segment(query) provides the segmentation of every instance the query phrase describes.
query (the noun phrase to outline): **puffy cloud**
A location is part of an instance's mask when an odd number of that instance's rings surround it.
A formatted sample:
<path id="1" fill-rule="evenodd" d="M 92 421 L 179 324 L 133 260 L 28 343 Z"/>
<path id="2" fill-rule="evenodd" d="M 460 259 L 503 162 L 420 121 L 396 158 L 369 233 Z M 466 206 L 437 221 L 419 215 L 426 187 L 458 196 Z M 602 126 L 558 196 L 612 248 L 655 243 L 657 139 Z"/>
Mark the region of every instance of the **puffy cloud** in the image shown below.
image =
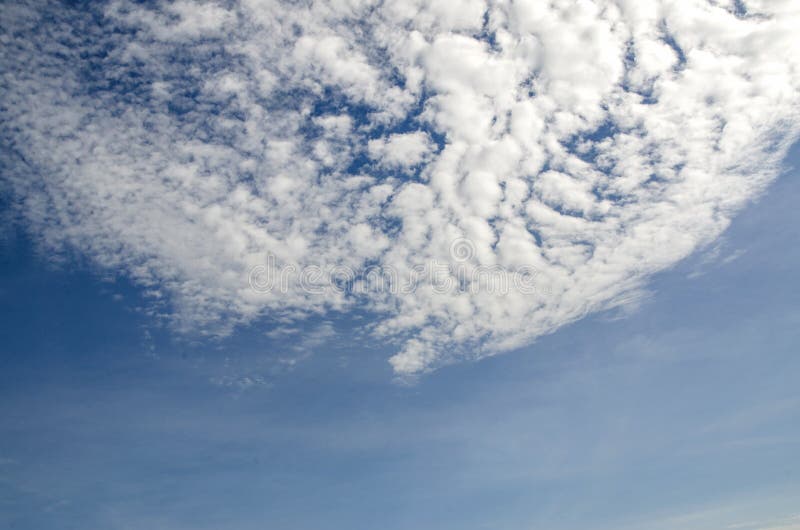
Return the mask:
<path id="1" fill-rule="evenodd" d="M 400 133 L 368 141 L 368 150 L 370 157 L 378 161 L 381 165 L 391 168 L 403 168 L 407 169 L 426 161 L 434 149 L 434 146 L 426 133 L 419 131 L 408 133 Z"/>
<path id="2" fill-rule="evenodd" d="M 795 34 L 800 12 L 795 2 L 627 1 L 412 1 L 384 3 L 368 0 L 136 3 L 119 0 L 86 10 L 40 2 L 9 6 L 2 11 L 3 175 L 17 213 L 46 248 L 78 250 L 103 268 L 118 269 L 153 291 L 169 293 L 170 317 L 179 329 L 228 334 L 236 325 L 267 317 L 284 322 L 334 310 L 367 309 L 377 314 L 372 333 L 402 342 L 391 363 L 399 373 L 422 372 L 462 358 L 477 358 L 522 345 L 586 314 L 634 300 L 647 275 L 670 266 L 720 235 L 733 215 L 776 177 L 783 155 L 800 130 L 800 52 Z M 357 291 L 336 288 L 334 277 L 308 273 L 309 268 L 358 273 L 371 266 L 392 272 L 394 288 Z M 464 277 L 485 279 L 496 270 L 527 272 L 512 289 L 475 289 Z M 252 271 L 267 264 L 280 289 L 253 289 Z M 398 283 L 433 272 L 434 280 L 399 290 Z"/>

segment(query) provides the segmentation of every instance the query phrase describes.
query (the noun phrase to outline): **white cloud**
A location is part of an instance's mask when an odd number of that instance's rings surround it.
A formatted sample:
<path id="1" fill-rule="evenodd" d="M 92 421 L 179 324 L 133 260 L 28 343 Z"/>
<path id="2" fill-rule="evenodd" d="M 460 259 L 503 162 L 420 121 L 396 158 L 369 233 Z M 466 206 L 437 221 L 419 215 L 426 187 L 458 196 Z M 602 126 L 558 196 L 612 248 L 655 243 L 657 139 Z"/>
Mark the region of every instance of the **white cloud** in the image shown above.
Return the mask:
<path id="1" fill-rule="evenodd" d="M 332 0 L 305 4 L 273 0 L 145 6 L 119 0 L 100 16 L 43 3 L 10 6 L 2 12 L 3 170 L 22 219 L 48 249 L 75 248 L 104 268 L 118 269 L 151 290 L 170 294 L 170 317 L 180 329 L 222 333 L 263 316 L 292 320 L 360 305 L 381 315 L 374 333 L 407 341 L 391 362 L 400 373 L 420 372 L 463 357 L 476 358 L 524 344 L 581 316 L 631 299 L 650 273 L 666 268 L 718 237 L 738 210 L 763 190 L 777 174 L 782 156 L 799 131 L 800 45 L 795 35 L 800 13 L 795 2 L 748 1 L 743 15 L 730 2 L 684 1 L 481 2 Z M 466 266 L 535 267 L 538 293 L 439 293 L 434 289 L 356 296 L 330 290 L 324 298 L 299 288 L 259 294 L 248 286 L 249 271 L 273 255 L 282 266 L 389 266 L 403 275 L 432 260 L 454 261 L 449 248 L 457 238 L 468 238 L 474 247 Z M 431 136 L 445 139 L 440 150 Z"/>
<path id="2" fill-rule="evenodd" d="M 376 160 L 383 166 L 390 168 L 401 168 L 408 169 L 426 161 L 434 150 L 434 146 L 426 133 L 418 131 L 418 132 L 393 134 L 387 137 L 370 140 L 367 146 L 370 157 Z"/>

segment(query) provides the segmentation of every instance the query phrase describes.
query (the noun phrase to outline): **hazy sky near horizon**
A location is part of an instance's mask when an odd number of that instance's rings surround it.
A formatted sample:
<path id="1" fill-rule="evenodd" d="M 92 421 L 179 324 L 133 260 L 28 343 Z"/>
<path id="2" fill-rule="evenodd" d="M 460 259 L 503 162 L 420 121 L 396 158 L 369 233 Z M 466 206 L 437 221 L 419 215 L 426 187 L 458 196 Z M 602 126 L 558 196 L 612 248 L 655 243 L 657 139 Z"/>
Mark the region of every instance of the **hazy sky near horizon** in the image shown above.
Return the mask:
<path id="1" fill-rule="evenodd" d="M 0 526 L 23 529 L 473 529 L 800 530 L 800 347 L 800 183 L 800 40 L 800 6 L 792 0 L 489 1 L 251 0 L 216 2 L 18 2 L 0 11 L 0 220 Z M 393 281 L 371 283 L 376 270 Z"/>

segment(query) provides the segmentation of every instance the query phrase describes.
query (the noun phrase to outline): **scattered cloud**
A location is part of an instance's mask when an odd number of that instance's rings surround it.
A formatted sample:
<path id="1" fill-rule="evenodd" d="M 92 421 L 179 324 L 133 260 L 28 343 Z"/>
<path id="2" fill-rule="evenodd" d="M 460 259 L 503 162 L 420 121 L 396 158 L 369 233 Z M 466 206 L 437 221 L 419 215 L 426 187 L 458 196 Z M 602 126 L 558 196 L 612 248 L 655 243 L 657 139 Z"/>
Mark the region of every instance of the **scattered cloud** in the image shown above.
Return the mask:
<path id="1" fill-rule="evenodd" d="M 649 274 L 666 269 L 723 233 L 733 215 L 777 177 L 783 156 L 800 131 L 800 43 L 795 36 L 800 14 L 796 1 L 555 1 L 341 1 L 135 2 L 117 0 L 88 8 L 41 2 L 19 2 L 2 9 L 2 170 L 18 217 L 48 250 L 79 250 L 103 270 L 118 270 L 148 290 L 169 295 L 169 315 L 177 329 L 222 334 L 263 317 L 287 323 L 356 307 L 380 315 L 372 333 L 400 344 L 390 361 L 397 373 L 420 373 L 459 359 L 480 357 L 523 345 L 586 314 L 635 301 Z M 534 267 L 541 292 L 439 292 L 430 288 L 357 296 L 329 289 L 324 297 L 295 286 L 278 292 L 255 292 L 248 284 L 249 271 L 275 257 L 277 268 L 390 266 L 402 276 L 433 260 L 452 265 L 451 243 L 463 238 L 475 247 L 464 263 L 469 266 Z"/>

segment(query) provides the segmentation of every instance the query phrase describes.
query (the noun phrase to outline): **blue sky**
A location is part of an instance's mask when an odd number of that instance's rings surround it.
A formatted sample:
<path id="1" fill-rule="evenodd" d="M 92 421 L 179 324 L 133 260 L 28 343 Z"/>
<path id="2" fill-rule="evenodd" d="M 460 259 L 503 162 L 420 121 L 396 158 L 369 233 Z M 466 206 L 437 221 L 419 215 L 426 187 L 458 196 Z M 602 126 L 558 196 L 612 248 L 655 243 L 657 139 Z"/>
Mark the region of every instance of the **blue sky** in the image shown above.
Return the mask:
<path id="1" fill-rule="evenodd" d="M 800 13 L 794 0 L 600 0 L 537 2 L 533 0 L 314 0 L 176 0 L 55 3 L 31 0 L 5 5 L 0 18 L 0 525 L 20 529 L 269 529 L 800 530 L 800 357 L 800 249 L 800 143 Z"/>
<path id="2" fill-rule="evenodd" d="M 651 529 L 794 528 L 800 490 L 800 397 L 797 386 L 800 310 L 796 274 L 800 261 L 797 203 L 800 198 L 797 170 L 790 170 L 758 201 L 737 218 L 714 253 L 704 252 L 654 278 L 650 296 L 631 314 L 597 314 L 511 354 L 445 368 L 410 385 L 394 384 L 381 344 L 349 337 L 353 322 L 332 322 L 340 336 L 290 373 L 274 373 L 267 382 L 244 390 L 211 382 L 223 372 L 220 359 L 227 356 L 245 372 L 287 345 L 265 341 L 257 325 L 221 341 L 180 340 L 135 311 L 141 303 L 137 290 L 121 281 L 103 281 L 96 272 L 72 261 L 54 267 L 45 256 L 35 254 L 22 231 L 11 232 L 2 249 L 2 369 L 0 377 L 0 498 L 3 527 L 28 529 L 71 528 L 422 528 Z M 796 149 L 788 162 L 800 163 Z"/>

